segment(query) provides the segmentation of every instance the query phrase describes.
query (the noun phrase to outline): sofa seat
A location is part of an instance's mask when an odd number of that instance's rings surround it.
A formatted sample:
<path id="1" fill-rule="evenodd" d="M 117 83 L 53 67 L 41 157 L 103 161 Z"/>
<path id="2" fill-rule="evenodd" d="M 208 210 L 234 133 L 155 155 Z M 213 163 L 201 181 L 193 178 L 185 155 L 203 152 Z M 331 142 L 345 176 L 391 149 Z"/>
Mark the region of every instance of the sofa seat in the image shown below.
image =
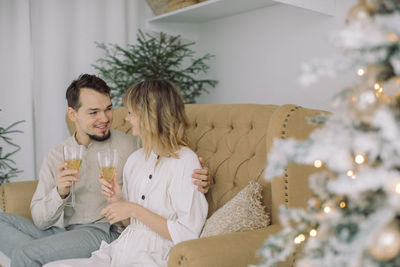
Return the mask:
<path id="1" fill-rule="evenodd" d="M 271 225 L 265 228 L 257 230 L 220 235 L 182 242 L 176 245 L 171 251 L 168 266 L 173 267 L 183 266 L 198 267 L 225 267 L 245 266 L 258 263 L 259 259 L 256 254 L 267 237 L 278 232 L 281 228 L 277 212 L 280 205 L 291 207 L 307 207 L 307 200 L 311 195 L 307 179 L 314 170 L 311 166 L 291 164 L 287 167 L 284 174 L 271 182 L 264 181 L 264 169 L 268 161 L 267 155 L 275 138 L 282 139 L 295 138 L 300 140 L 307 138 L 314 127 L 307 122 L 307 117 L 312 117 L 324 111 L 309 109 L 293 105 L 229 104 L 187 104 L 186 109 L 190 122 L 188 133 L 195 152 L 205 159 L 211 175 L 215 182 L 207 195 L 209 206 L 209 217 L 231 199 L 252 180 L 258 181 L 263 187 L 263 197 L 262 201 L 271 218 Z M 0 188 L 0 202 L 4 211 L 31 218 L 29 209 L 30 201 L 36 186 L 36 181 L 5 183 Z M 124 107 L 114 109 L 114 116 L 112 128 L 128 133 L 130 129 L 129 124 L 124 119 L 127 111 Z M 277 266 L 292 266 L 295 259 L 294 255 Z M 74 131 L 74 125 L 66 118 L 67 125 L 71 135 Z"/>

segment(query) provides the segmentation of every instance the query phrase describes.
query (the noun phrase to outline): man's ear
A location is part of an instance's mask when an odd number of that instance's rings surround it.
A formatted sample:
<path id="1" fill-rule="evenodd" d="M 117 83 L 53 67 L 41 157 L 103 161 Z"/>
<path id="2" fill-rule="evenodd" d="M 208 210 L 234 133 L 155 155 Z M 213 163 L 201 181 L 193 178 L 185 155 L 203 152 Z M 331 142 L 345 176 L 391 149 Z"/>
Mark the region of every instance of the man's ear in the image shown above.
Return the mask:
<path id="1" fill-rule="evenodd" d="M 68 116 L 71 121 L 75 123 L 77 119 L 76 112 L 72 107 L 68 107 L 67 112 Z"/>

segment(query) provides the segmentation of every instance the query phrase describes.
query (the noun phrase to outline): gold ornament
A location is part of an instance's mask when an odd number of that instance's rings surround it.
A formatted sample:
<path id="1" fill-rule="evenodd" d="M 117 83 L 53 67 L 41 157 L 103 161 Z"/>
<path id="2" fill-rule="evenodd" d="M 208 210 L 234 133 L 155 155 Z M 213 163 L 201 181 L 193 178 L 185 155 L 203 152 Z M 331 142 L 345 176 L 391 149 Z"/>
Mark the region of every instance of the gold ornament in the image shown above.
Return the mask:
<path id="1" fill-rule="evenodd" d="M 392 67 L 390 64 L 386 63 L 380 63 L 378 64 L 372 64 L 370 65 L 366 68 L 365 75 L 363 75 L 365 85 L 372 88 L 375 88 L 376 84 L 382 84 L 389 79 L 394 76 L 394 72 Z"/>
<path id="2" fill-rule="evenodd" d="M 374 8 L 369 4 L 367 4 L 365 0 L 359 0 L 358 4 L 357 4 L 352 8 L 350 10 L 347 17 L 346 22 L 349 23 L 360 20 L 369 19 L 374 15 Z"/>
<path id="3" fill-rule="evenodd" d="M 384 94 L 385 97 L 387 101 L 391 106 L 393 108 L 396 110 L 400 111 L 400 75 L 398 75 L 392 77 L 383 84 Z"/>
<path id="4" fill-rule="evenodd" d="M 372 241 L 370 246 L 368 248 L 370 255 L 375 259 L 379 261 L 388 261 L 396 257 L 400 252 L 400 231 L 398 223 L 394 221 L 385 226 L 379 233 L 378 232 Z"/>

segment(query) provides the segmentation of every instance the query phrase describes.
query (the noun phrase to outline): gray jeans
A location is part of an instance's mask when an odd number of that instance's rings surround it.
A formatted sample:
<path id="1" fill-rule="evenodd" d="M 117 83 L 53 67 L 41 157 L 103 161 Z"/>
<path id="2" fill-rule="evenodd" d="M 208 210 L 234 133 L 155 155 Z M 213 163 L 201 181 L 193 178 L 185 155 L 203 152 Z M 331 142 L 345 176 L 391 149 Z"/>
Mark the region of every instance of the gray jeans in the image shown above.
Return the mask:
<path id="1" fill-rule="evenodd" d="M 118 238 L 119 234 L 115 231 L 104 231 L 105 225 L 99 227 L 93 224 L 73 225 L 65 229 L 61 229 L 53 227 L 45 230 L 38 229 L 31 220 L 16 215 L 0 212 L 0 250 L 11 259 L 11 267 L 39 266 L 52 261 L 71 258 L 86 258 L 90 257 L 92 252 L 98 249 L 102 240 L 109 243 Z"/>

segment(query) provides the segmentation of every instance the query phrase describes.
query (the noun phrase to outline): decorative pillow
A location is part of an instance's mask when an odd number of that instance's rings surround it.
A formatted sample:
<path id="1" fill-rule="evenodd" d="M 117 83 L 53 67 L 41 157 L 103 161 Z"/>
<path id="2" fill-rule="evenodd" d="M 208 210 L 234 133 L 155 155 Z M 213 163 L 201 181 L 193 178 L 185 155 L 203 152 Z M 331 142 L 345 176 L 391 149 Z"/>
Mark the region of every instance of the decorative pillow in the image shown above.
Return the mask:
<path id="1" fill-rule="evenodd" d="M 262 195 L 261 197 L 262 186 L 258 183 L 254 181 L 250 181 L 248 185 L 241 190 L 236 196 L 219 209 L 207 220 L 200 236 L 201 237 L 205 237 L 236 232 L 259 229 L 268 226 L 270 222 L 270 217 L 266 212 L 264 207 L 261 202 Z"/>

